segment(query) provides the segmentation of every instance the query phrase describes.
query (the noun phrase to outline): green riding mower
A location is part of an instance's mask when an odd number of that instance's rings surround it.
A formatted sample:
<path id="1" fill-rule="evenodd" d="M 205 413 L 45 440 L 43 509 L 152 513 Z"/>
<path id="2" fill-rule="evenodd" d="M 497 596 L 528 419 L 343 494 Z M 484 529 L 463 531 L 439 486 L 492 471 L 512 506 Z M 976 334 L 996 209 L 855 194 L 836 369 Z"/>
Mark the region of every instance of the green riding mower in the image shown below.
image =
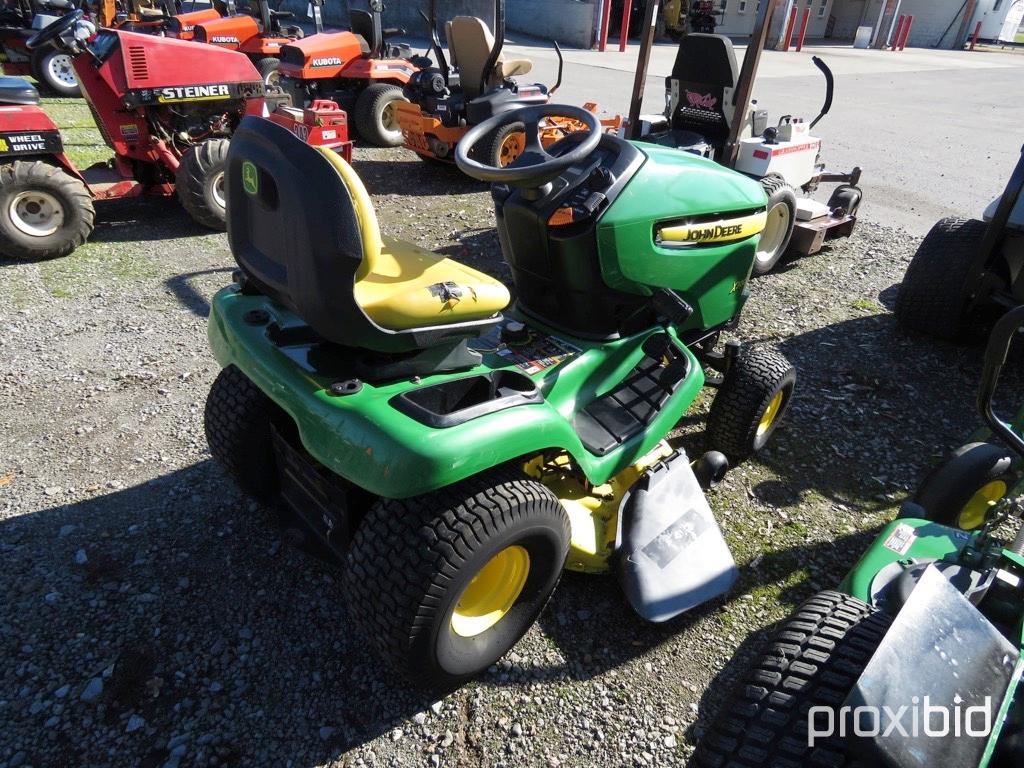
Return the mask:
<path id="1" fill-rule="evenodd" d="M 889 766 L 893 768 L 936 766 L 1011 768 L 1024 764 L 1024 703 L 1019 685 L 1024 671 L 1024 495 L 1024 485 L 1008 466 L 1024 455 L 1020 415 L 1009 423 L 993 413 L 993 396 L 1012 341 L 1024 322 L 1024 307 L 1016 307 L 996 322 L 988 343 L 978 402 L 990 435 L 998 436 L 1014 453 L 979 441 L 960 450 L 926 479 L 913 501 L 904 503 L 898 519 L 886 526 L 837 589 L 811 597 L 779 627 L 762 657 L 745 676 L 698 747 L 694 766 Z M 985 459 L 985 445 L 1006 460 L 1007 467 Z"/>
<path id="2" fill-rule="evenodd" d="M 471 128 L 457 145 L 456 164 L 469 176 L 491 183 L 500 245 L 515 285 L 515 305 L 503 283 L 450 259 L 381 235 L 373 205 L 357 175 L 338 155 L 311 148 L 268 120 L 246 120 L 233 137 L 228 162 L 229 242 L 241 270 L 213 301 L 208 337 L 222 370 L 209 393 L 204 421 L 211 451 L 247 493 L 279 505 L 320 551 L 343 566 L 350 617 L 389 661 L 416 682 L 446 687 L 477 675 L 509 650 L 529 628 L 553 592 L 563 568 L 592 573 L 617 572 L 628 600 L 643 618 L 661 622 L 726 591 L 737 570 L 701 489 L 763 446 L 781 421 L 793 392 L 796 372 L 782 356 L 767 348 L 717 344 L 748 298 L 748 281 L 767 202 L 759 184 L 702 158 L 601 134 L 596 116 L 578 107 L 543 105 L 506 112 Z M 708 451 L 694 462 L 665 440 L 706 383 L 718 387 L 705 429 Z M 526 147 L 515 163 L 501 169 L 470 160 L 469 151 L 508 124 L 523 124 Z M 545 149 L 538 135 L 546 120 L 561 117 L 583 121 L 590 128 Z"/>
<path id="3" fill-rule="evenodd" d="M 991 203 L 983 213 L 983 220 L 952 217 L 942 219 L 933 226 L 915 253 L 899 289 L 895 310 L 897 320 L 903 327 L 947 341 L 980 341 L 998 318 L 1009 309 L 1024 303 L 1024 196 L 1024 148 L 1022 154 L 1001 196 Z"/>

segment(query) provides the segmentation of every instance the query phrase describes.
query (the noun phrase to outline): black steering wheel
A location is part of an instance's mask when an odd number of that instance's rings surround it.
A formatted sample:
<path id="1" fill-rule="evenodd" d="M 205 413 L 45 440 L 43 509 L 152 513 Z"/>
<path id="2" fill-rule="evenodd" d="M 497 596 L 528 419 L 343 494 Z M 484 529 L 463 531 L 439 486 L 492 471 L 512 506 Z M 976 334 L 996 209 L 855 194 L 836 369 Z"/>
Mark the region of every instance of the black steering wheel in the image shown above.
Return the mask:
<path id="1" fill-rule="evenodd" d="M 472 178 L 491 183 L 506 183 L 517 187 L 536 188 L 555 178 L 565 169 L 592 153 L 601 139 L 601 126 L 597 117 L 590 111 L 574 106 L 548 104 L 521 108 L 499 114 L 471 128 L 456 144 L 455 161 L 460 170 Z M 483 164 L 471 159 L 468 154 L 483 139 L 503 127 L 515 123 L 523 123 L 526 136 L 523 153 L 507 167 L 501 168 Z M 573 149 L 557 156 L 550 155 L 542 145 L 540 139 L 540 121 L 547 117 L 561 117 L 574 119 L 586 125 L 588 135 Z"/>
<path id="2" fill-rule="evenodd" d="M 25 46 L 30 50 L 34 50 L 54 41 L 74 27 L 77 22 L 84 16 L 84 10 L 78 9 L 63 16 L 40 30 L 25 41 Z"/>

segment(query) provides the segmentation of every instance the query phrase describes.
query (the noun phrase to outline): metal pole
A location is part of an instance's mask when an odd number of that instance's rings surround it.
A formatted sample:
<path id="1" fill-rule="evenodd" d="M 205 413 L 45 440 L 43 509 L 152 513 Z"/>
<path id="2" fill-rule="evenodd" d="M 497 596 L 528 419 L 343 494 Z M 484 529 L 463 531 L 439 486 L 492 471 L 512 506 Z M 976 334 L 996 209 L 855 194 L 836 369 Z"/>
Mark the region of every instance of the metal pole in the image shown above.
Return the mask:
<path id="1" fill-rule="evenodd" d="M 974 51 L 977 42 L 979 38 L 982 26 L 982 22 L 983 21 L 979 20 L 976 25 L 974 32 L 972 36 L 969 48 L 970 51 Z"/>
<path id="2" fill-rule="evenodd" d="M 890 50 L 894 51 L 898 50 L 898 45 L 901 38 L 906 19 L 906 15 L 900 15 L 897 22 L 896 28 L 891 40 Z"/>
<path id="3" fill-rule="evenodd" d="M 904 28 L 902 38 L 900 42 L 900 51 L 904 50 L 909 36 L 914 19 L 914 15 L 910 15 L 907 17 L 907 21 Z"/>
<path id="4" fill-rule="evenodd" d="M 654 40 L 659 0 L 647 0 L 644 21 L 644 32 L 642 33 L 627 126 L 627 138 L 639 139 L 639 116 L 641 111 L 643 94 L 645 87 L 650 55 Z"/>
<path id="5" fill-rule="evenodd" d="M 612 3 L 611 0 L 604 0 L 600 30 L 599 47 L 599 52 L 605 52 L 606 48 L 610 24 L 611 8 Z"/>
<path id="6" fill-rule="evenodd" d="M 788 21 L 785 30 L 782 52 L 788 52 L 791 41 L 797 15 L 797 6 L 794 4 L 791 9 Z"/>
<path id="7" fill-rule="evenodd" d="M 811 10 L 810 7 L 804 9 L 802 17 L 801 24 L 795 48 L 795 52 L 801 52 L 804 43 L 805 37 L 809 22 Z"/>
<path id="8" fill-rule="evenodd" d="M 633 0 L 625 0 L 623 7 L 623 13 L 620 30 L 619 52 L 624 52 L 627 46 L 630 16 L 632 10 Z"/>

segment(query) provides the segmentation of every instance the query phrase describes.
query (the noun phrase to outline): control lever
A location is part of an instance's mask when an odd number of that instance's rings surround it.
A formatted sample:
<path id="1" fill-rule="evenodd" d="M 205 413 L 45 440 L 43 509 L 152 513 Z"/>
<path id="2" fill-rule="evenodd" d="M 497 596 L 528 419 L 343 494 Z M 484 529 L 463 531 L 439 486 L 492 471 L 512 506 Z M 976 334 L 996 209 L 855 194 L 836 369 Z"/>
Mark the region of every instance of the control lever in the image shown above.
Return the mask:
<path id="1" fill-rule="evenodd" d="M 664 288 L 654 290 L 652 301 L 655 311 L 667 320 L 669 324 L 680 325 L 690 318 L 694 312 L 693 307 L 672 290 Z"/>

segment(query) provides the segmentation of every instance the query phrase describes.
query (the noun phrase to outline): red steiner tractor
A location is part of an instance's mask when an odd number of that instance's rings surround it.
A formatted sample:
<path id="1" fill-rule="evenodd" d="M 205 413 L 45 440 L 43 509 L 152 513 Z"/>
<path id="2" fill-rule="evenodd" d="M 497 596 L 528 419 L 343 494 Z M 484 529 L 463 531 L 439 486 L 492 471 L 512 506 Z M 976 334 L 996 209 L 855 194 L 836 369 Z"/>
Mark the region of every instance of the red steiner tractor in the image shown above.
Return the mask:
<path id="1" fill-rule="evenodd" d="M 396 104 L 406 100 L 402 91 L 419 68 L 409 60 L 414 54 L 408 45 L 387 43 L 386 36 L 405 34 L 401 29 L 383 29 L 381 18 L 383 7 L 381 0 L 369 0 L 369 10 L 350 9 L 350 31 L 316 34 L 282 46 L 278 68 L 281 86 L 297 105 L 322 97 L 339 103 L 348 111 L 361 138 L 377 146 L 401 146 L 402 132 L 398 124 Z"/>
<path id="2" fill-rule="evenodd" d="M 38 106 L 38 92 L 23 79 L 0 77 L 0 220 L 0 254 L 13 258 L 44 259 L 68 255 L 93 232 L 94 201 L 143 195 L 172 196 L 176 192 L 183 206 L 196 221 L 215 230 L 225 228 L 224 165 L 231 133 L 244 116 L 265 114 L 264 86 L 253 64 L 242 54 L 169 38 L 105 28 L 98 33 L 78 9 L 37 33 L 28 41 L 31 49 L 52 43 L 69 54 L 100 133 L 114 152 L 114 158 L 80 171 L 65 154 L 59 129 Z M 308 141 L 349 153 L 346 118 L 335 104 L 315 104 L 313 110 L 277 109 L 271 118 Z"/>

